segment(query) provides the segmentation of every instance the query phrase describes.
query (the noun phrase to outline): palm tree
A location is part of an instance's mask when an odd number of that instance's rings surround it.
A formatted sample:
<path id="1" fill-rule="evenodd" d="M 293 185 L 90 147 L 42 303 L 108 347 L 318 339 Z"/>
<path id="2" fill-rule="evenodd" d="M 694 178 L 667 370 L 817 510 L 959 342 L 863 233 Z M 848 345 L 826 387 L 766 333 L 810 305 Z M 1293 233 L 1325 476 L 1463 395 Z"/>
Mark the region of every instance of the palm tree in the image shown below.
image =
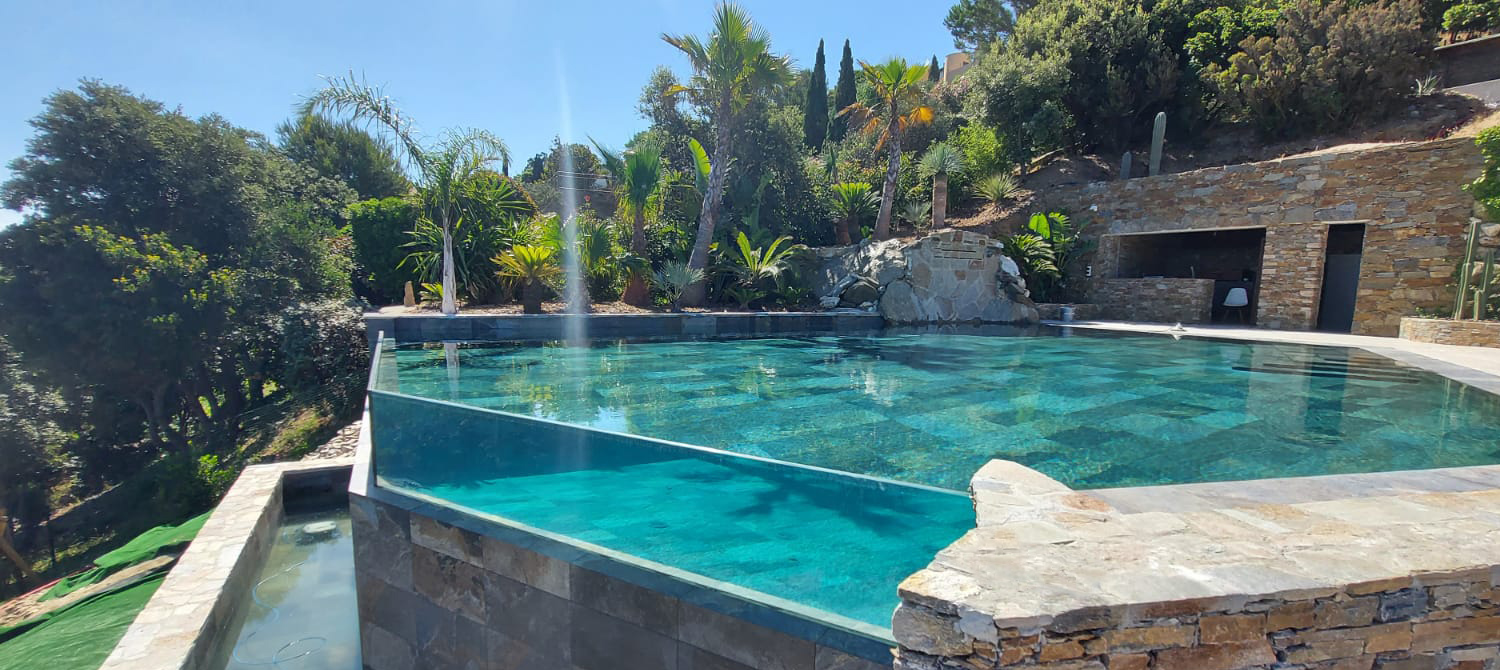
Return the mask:
<path id="1" fill-rule="evenodd" d="M 541 304 L 545 291 L 558 281 L 562 273 L 557 261 L 557 249 L 551 246 L 533 245 L 515 245 L 509 251 L 496 257 L 494 261 L 500 269 L 498 273 L 502 277 L 513 279 L 519 283 L 524 314 L 542 314 Z"/>
<path id="2" fill-rule="evenodd" d="M 861 61 L 862 76 L 871 87 L 877 100 L 873 107 L 860 102 L 853 103 L 838 112 L 867 133 L 880 132 L 876 148 L 886 147 L 890 153 L 874 234 L 877 240 L 888 239 L 890 232 L 890 223 L 900 163 L 902 135 L 908 127 L 932 122 L 933 109 L 922 103 L 926 92 L 927 65 L 909 66 L 904 58 L 893 58 L 877 66 Z"/>
<path id="3" fill-rule="evenodd" d="M 833 199 L 833 208 L 840 217 L 836 225 L 836 236 L 838 245 L 852 245 L 851 227 L 858 224 L 859 220 L 869 216 L 877 211 L 878 203 L 870 185 L 862 182 L 835 183 L 831 188 Z"/>
<path id="4" fill-rule="evenodd" d="M 660 147 L 647 144 L 621 154 L 605 148 L 591 138 L 591 141 L 598 150 L 607 169 L 617 182 L 622 202 L 631 210 L 633 222 L 629 250 L 635 258 L 644 258 L 647 253 L 645 231 L 645 210 L 649 199 L 660 190 L 663 170 L 662 153 Z M 649 304 L 650 295 L 645 276 L 640 272 L 632 270 L 622 296 L 623 302 L 639 306 Z"/>
<path id="5" fill-rule="evenodd" d="M 720 212 L 728 165 L 732 155 L 732 143 L 738 115 L 756 95 L 769 91 L 790 80 L 790 60 L 786 57 L 772 54 L 769 36 L 737 5 L 723 1 L 716 7 L 713 30 L 706 40 L 690 35 L 661 35 L 664 41 L 681 51 L 688 57 L 694 73 L 687 85 L 674 87 L 667 95 L 690 92 L 711 107 L 709 115 L 715 125 L 715 138 L 708 182 L 703 196 L 695 242 L 689 258 L 689 266 L 701 270 L 707 266 L 716 223 Z M 692 305 L 701 304 L 705 291 L 704 281 L 697 281 L 684 292 L 683 302 Z"/>
<path id="6" fill-rule="evenodd" d="M 655 283 L 667 296 L 670 302 L 672 311 L 677 312 L 681 311 L 680 299 L 684 291 L 693 284 L 703 282 L 707 276 L 703 270 L 689 267 L 687 263 L 679 261 L 667 261 L 655 275 Z"/>
<path id="7" fill-rule="evenodd" d="M 436 144 L 424 145 L 411 118 L 406 116 L 382 90 L 354 78 L 352 71 L 348 77 L 327 77 L 325 87 L 304 102 L 302 113 L 331 112 L 380 126 L 393 137 L 404 153 L 406 165 L 416 173 L 415 185 L 424 216 L 442 229 L 442 313 L 450 315 L 457 313 L 452 227 L 459 215 L 464 186 L 496 162 L 501 163 L 501 173 L 508 172 L 510 156 L 508 148 L 499 138 L 485 131 L 474 129 L 450 131 Z"/>
<path id="8" fill-rule="evenodd" d="M 935 143 L 924 155 L 920 164 L 920 172 L 925 177 L 930 177 L 933 181 L 933 193 L 931 211 L 932 228 L 936 230 L 944 226 L 948 199 L 948 183 L 949 177 L 962 171 L 963 165 L 963 157 L 961 151 L 946 143 Z"/>

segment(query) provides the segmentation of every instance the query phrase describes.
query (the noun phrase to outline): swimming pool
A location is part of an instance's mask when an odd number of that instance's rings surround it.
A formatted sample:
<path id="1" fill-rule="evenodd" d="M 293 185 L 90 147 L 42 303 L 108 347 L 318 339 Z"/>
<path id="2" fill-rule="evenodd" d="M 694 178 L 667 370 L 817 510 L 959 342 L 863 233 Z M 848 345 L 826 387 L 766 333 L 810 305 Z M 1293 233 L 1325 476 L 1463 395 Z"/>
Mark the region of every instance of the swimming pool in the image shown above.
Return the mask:
<path id="1" fill-rule="evenodd" d="M 608 341 L 575 348 L 555 344 L 382 345 L 371 391 L 371 435 L 379 484 L 602 548 L 858 630 L 888 630 L 897 584 L 974 525 L 971 503 L 962 492 L 977 468 L 995 457 L 1021 462 L 1076 488 L 1088 488 L 1425 468 L 1500 462 L 1500 406 L 1496 396 L 1360 350 L 1145 336 L 1014 337 L 890 333 L 878 335 L 655 342 Z"/>

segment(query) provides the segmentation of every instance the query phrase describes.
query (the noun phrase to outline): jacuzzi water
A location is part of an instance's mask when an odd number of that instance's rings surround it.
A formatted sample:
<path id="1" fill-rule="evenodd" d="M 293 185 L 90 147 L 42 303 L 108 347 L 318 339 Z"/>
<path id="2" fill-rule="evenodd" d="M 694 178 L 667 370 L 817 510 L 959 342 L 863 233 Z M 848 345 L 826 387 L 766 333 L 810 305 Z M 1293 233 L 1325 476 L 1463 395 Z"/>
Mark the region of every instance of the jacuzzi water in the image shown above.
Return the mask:
<path id="1" fill-rule="evenodd" d="M 361 661 L 353 563 L 353 547 L 348 507 L 339 506 L 328 510 L 287 515 L 278 529 L 274 542 L 249 594 L 245 594 L 241 609 L 244 620 L 227 655 L 226 670 L 272 669 L 279 670 L 360 670 Z"/>
<path id="2" fill-rule="evenodd" d="M 429 497 L 472 513 L 489 514 L 815 611 L 822 618 L 888 629 L 899 583 L 973 526 L 974 512 L 964 491 L 972 474 L 991 458 L 1019 461 L 1077 488 L 1209 481 L 1500 463 L 1500 402 L 1491 394 L 1359 350 L 1157 337 L 894 335 L 594 344 L 586 347 L 502 344 L 383 348 L 371 394 L 371 430 L 380 485 Z"/>

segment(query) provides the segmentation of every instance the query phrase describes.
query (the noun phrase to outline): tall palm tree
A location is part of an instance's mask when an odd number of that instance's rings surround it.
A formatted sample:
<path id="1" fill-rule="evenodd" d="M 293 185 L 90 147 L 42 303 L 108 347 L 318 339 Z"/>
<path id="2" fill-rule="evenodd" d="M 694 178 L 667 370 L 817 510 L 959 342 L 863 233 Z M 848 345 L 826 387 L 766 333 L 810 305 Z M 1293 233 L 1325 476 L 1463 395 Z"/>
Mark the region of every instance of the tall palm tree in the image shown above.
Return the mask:
<path id="1" fill-rule="evenodd" d="M 629 250 L 632 255 L 643 259 L 647 255 L 645 231 L 645 210 L 649 199 L 660 190 L 663 170 L 661 147 L 647 144 L 621 154 L 605 148 L 590 138 L 600 154 L 606 168 L 614 178 L 623 203 L 630 209 L 632 216 L 632 229 Z M 650 294 L 646 275 L 638 269 L 632 269 L 621 299 L 628 304 L 640 306 L 649 304 Z"/>
<path id="2" fill-rule="evenodd" d="M 890 223 L 900 163 L 901 142 L 904 131 L 910 126 L 932 122 L 934 110 L 922 102 L 926 92 L 927 65 L 908 65 L 904 58 L 893 58 L 881 64 L 874 65 L 861 61 L 862 76 L 874 91 L 877 100 L 873 107 L 858 101 L 840 110 L 839 114 L 849 118 L 852 127 L 859 127 L 865 133 L 880 132 L 876 148 L 886 147 L 889 152 L 888 166 L 874 233 L 876 240 L 886 240 L 890 234 Z"/>
<path id="3" fill-rule="evenodd" d="M 703 269 L 708 265 L 710 248 L 721 207 L 728 166 L 732 155 L 732 141 L 739 114 L 756 95 L 769 91 L 790 81 L 790 60 L 786 57 L 772 54 L 770 38 L 738 5 L 723 1 L 716 6 L 713 30 L 706 40 L 692 35 L 662 35 L 663 40 L 686 55 L 694 72 L 687 85 L 674 87 L 667 94 L 691 93 L 709 107 L 709 115 L 715 126 L 715 137 L 709 177 L 700 212 L 695 242 L 689 258 L 690 268 Z M 689 305 L 702 304 L 705 292 L 704 282 L 700 281 L 687 288 L 681 301 Z"/>
<path id="4" fill-rule="evenodd" d="M 923 156 L 920 163 L 920 172 L 925 177 L 930 177 L 933 181 L 933 191 L 931 211 L 932 229 L 937 230 L 944 226 L 948 199 L 948 185 L 949 177 L 962 171 L 963 167 L 963 157 L 961 151 L 946 143 L 935 143 Z"/>
<path id="5" fill-rule="evenodd" d="M 345 77 L 327 77 L 325 87 L 303 102 L 303 113 L 324 111 L 377 125 L 392 136 L 403 152 L 407 167 L 416 174 L 414 182 L 424 217 L 442 229 L 442 313 L 450 315 L 457 313 L 452 227 L 458 218 L 465 185 L 498 162 L 503 173 L 508 171 L 510 157 L 508 148 L 499 138 L 486 131 L 474 129 L 450 130 L 436 143 L 424 145 L 412 119 L 404 114 L 380 87 L 374 87 L 350 74 Z"/>
<path id="6" fill-rule="evenodd" d="M 877 201 L 870 185 L 863 182 L 846 182 L 832 185 L 833 207 L 839 218 L 835 228 L 837 245 L 852 245 L 851 228 L 858 224 L 859 220 L 877 211 Z"/>

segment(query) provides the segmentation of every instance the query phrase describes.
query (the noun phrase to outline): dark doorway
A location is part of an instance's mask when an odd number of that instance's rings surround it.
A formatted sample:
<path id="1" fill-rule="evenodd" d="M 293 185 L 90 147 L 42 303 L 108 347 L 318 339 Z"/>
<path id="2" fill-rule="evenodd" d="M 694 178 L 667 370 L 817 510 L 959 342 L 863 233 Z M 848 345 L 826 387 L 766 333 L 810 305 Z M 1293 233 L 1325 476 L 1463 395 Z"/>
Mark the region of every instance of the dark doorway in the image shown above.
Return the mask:
<path id="1" fill-rule="evenodd" d="M 1185 278 L 1214 280 L 1214 287 L 1210 318 L 1214 323 L 1254 324 L 1258 298 L 1257 283 L 1261 268 L 1265 237 L 1265 228 L 1246 228 L 1131 235 L 1119 237 L 1118 278 Z M 1233 300 L 1230 292 L 1237 292 Z"/>
<path id="2" fill-rule="evenodd" d="M 1317 329 L 1323 331 L 1349 333 L 1352 329 L 1360 269 L 1365 225 L 1360 224 L 1335 224 L 1329 226 L 1326 250 L 1325 264 L 1318 318 Z"/>

